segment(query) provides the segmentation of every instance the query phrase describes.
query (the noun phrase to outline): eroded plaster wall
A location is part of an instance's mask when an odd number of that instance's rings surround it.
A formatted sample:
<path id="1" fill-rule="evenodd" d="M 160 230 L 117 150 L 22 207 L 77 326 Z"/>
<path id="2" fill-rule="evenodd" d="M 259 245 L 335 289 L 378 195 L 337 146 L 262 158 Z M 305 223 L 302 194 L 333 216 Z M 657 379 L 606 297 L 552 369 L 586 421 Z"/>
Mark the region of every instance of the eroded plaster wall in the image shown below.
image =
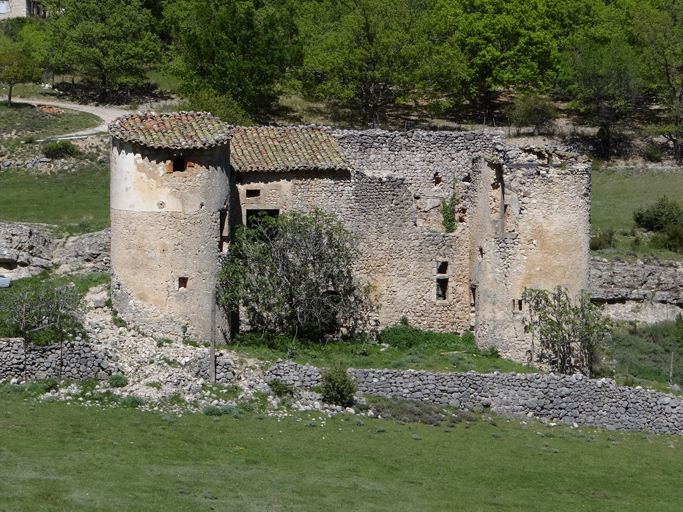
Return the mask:
<path id="1" fill-rule="evenodd" d="M 211 335 L 212 296 L 219 267 L 219 258 L 227 233 L 229 202 L 228 146 L 199 151 L 175 152 L 136 146 L 113 139 L 111 155 L 112 302 L 122 318 L 128 323 L 156 336 L 177 339 L 182 337 L 207 342 Z M 228 331 L 225 320 L 217 314 L 217 330 L 220 334 Z M 179 166 L 176 159 L 181 159 L 184 166 Z"/>
<path id="2" fill-rule="evenodd" d="M 369 176 L 361 172 L 298 172 L 285 173 L 241 172 L 236 178 L 237 185 L 233 197 L 233 218 L 246 220 L 247 210 L 276 209 L 280 212 L 289 211 L 309 211 L 314 208 L 338 215 L 349 230 L 358 236 L 359 248 L 363 256 L 355 269 L 376 286 L 381 306 L 375 324 L 380 328 L 398 323 L 405 315 L 413 325 L 427 329 L 462 332 L 469 327 L 469 297 L 466 241 L 459 230 L 452 234 L 426 232 L 417 225 L 417 213 L 412 193 L 401 176 Z M 437 277 L 438 263 L 448 262 L 447 272 L 439 277 L 448 283 L 444 299 L 437 298 Z"/>
<path id="3" fill-rule="evenodd" d="M 481 158 L 474 166 L 471 192 L 464 202 L 468 205 L 472 243 L 470 253 L 472 287 L 476 296 L 475 327 L 478 343 L 484 346 L 496 346 L 501 353 L 518 361 L 530 361 L 534 355 L 531 336 L 524 333 L 524 318 L 528 311 L 522 299 L 524 288 L 552 289 L 560 284 L 573 296 L 588 287 L 590 227 L 590 161 L 571 155 L 532 149 L 511 149 L 498 157 Z"/>

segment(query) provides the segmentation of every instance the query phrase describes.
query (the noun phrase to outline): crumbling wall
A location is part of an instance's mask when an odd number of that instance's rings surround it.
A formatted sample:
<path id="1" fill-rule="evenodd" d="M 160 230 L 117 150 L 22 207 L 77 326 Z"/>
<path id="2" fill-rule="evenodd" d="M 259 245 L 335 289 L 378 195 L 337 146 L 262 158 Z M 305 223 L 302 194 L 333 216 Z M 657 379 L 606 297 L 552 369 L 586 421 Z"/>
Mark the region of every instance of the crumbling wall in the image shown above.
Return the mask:
<path id="1" fill-rule="evenodd" d="M 587 159 L 554 151 L 527 148 L 508 150 L 498 158 L 490 157 L 480 159 L 473 167 L 473 181 L 465 202 L 468 206 L 472 242 L 470 250 L 471 275 L 476 315 L 475 334 L 480 345 L 496 347 L 503 354 L 517 361 L 527 361 L 534 357 L 530 335 L 524 333 L 524 318 L 526 307 L 521 298 L 524 288 L 552 289 L 559 285 L 567 288 L 572 295 L 588 287 L 590 224 L 590 163 Z"/>
<path id="2" fill-rule="evenodd" d="M 461 332 L 469 327 L 469 299 L 466 257 L 466 240 L 458 230 L 455 234 L 430 233 L 417 226 L 417 214 L 412 195 L 403 178 L 389 175 L 385 177 L 369 176 L 361 172 L 310 172 L 299 171 L 284 173 L 251 172 L 239 174 L 233 204 L 240 202 L 238 210 L 244 212 L 248 209 L 277 209 L 281 211 L 308 211 L 315 208 L 337 215 L 351 232 L 357 235 L 362 257 L 356 269 L 360 275 L 365 276 L 376 286 L 381 307 L 376 323 L 380 328 L 395 324 L 405 315 L 413 325 L 426 329 Z M 448 280 L 448 289 L 445 300 L 437 300 L 437 264 L 448 261 L 447 275 L 439 276 Z M 247 198 L 246 190 L 261 190 L 260 195 Z"/>
<path id="3" fill-rule="evenodd" d="M 495 154 L 504 150 L 503 133 L 498 131 L 442 132 L 411 131 L 405 132 L 389 132 L 381 130 L 354 131 L 341 130 L 331 132 L 339 145 L 356 168 L 368 175 L 382 177 L 393 175 L 401 176 L 413 195 L 417 212 L 417 226 L 426 230 L 443 231 L 442 218 L 440 210 L 443 198 L 448 201 L 454 192 L 459 199 L 466 189 L 473 158 L 486 154 Z"/>
<path id="4" fill-rule="evenodd" d="M 183 152 L 135 146 L 113 138 L 111 156 L 111 218 L 112 304 L 125 321 L 152 335 L 174 339 L 186 338 L 208 342 L 211 335 L 213 300 L 216 277 L 220 267 L 219 261 L 228 219 L 230 182 L 227 168 L 229 153 L 228 146 Z M 217 332 L 227 334 L 226 321 L 217 310 Z M 175 158 L 184 158 L 187 166 L 183 171 L 173 171 Z"/>

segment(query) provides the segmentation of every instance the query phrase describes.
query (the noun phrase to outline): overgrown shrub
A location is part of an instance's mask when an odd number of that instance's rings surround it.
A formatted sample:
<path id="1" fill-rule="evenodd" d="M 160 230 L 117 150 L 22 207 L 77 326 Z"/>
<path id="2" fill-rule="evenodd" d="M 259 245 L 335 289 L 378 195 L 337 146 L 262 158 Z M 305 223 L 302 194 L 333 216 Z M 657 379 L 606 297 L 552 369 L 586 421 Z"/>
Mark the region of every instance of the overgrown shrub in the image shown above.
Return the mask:
<path id="1" fill-rule="evenodd" d="M 357 384 L 353 378 L 348 374 L 346 366 L 339 362 L 334 362 L 330 367 L 325 369 L 321 372 L 322 382 L 321 388 L 324 400 L 333 404 L 345 407 L 353 405 L 354 395 L 357 390 Z"/>
<path id="2" fill-rule="evenodd" d="M 453 333 L 439 333 L 431 331 L 425 331 L 411 326 L 406 323 L 401 324 L 386 328 L 379 333 L 377 337 L 378 342 L 387 344 L 392 347 L 403 349 L 421 346 L 439 347 L 448 350 L 460 350 L 472 353 L 479 353 L 472 333 L 466 332 L 459 336 Z"/>
<path id="3" fill-rule="evenodd" d="M 538 361 L 548 363 L 551 369 L 567 375 L 579 371 L 589 376 L 593 368 L 593 357 L 596 350 L 603 344 L 610 334 L 611 322 L 603 316 L 604 305 L 592 303 L 589 295 L 584 289 L 575 297 L 571 297 L 566 288 L 558 286 L 552 291 L 525 288 L 522 297 L 529 308 L 529 317 L 525 321 L 525 332 L 531 333 L 538 341 L 539 350 L 537 354 L 532 354 Z"/>
<path id="4" fill-rule="evenodd" d="M 15 281 L 12 287 L 0 290 L 0 337 L 22 337 L 26 343 L 43 344 L 63 341 L 68 335 L 75 336 L 83 332 L 81 320 L 82 297 L 77 288 L 70 283 L 61 284 L 51 278 L 46 274 Z"/>
<path id="5" fill-rule="evenodd" d="M 213 405 L 209 405 L 205 407 L 204 407 L 202 411 L 203 414 L 209 416 L 221 416 L 223 413 L 221 409 Z"/>
<path id="6" fill-rule="evenodd" d="M 268 384 L 273 393 L 279 398 L 282 398 L 286 396 L 290 396 L 294 394 L 294 388 L 290 384 L 284 383 L 278 379 L 273 379 Z"/>
<path id="7" fill-rule="evenodd" d="M 664 151 L 661 146 L 653 141 L 649 141 L 644 147 L 642 151 L 642 155 L 645 160 L 651 162 L 661 162 L 664 156 Z"/>
<path id="8" fill-rule="evenodd" d="M 557 117 L 557 108 L 551 100 L 535 92 L 525 94 L 521 94 L 517 95 L 510 106 L 507 110 L 508 117 L 512 125 L 518 128 L 529 126 L 533 126 L 535 135 L 539 134 L 541 130 L 550 127 L 552 123 Z"/>
<path id="9" fill-rule="evenodd" d="M 646 206 L 641 206 L 636 209 L 633 214 L 633 218 L 637 226 L 644 228 L 650 231 L 663 231 L 668 225 L 679 225 L 683 224 L 683 209 L 677 201 L 670 199 L 666 196 L 661 196 L 654 205 Z"/>
<path id="10" fill-rule="evenodd" d="M 144 404 L 145 402 L 144 398 L 134 395 L 127 395 L 121 400 L 120 404 L 125 407 L 135 408 L 139 406 Z"/>
<path id="11" fill-rule="evenodd" d="M 111 375 L 108 380 L 110 386 L 115 387 L 125 387 L 128 383 L 129 382 L 127 377 L 123 375 L 119 374 L 114 374 L 116 375 Z"/>
<path id="12" fill-rule="evenodd" d="M 590 250 L 602 250 L 615 247 L 615 232 L 613 228 L 608 228 L 601 231 L 590 239 Z"/>
<path id="13" fill-rule="evenodd" d="M 45 157 L 54 159 L 70 157 L 76 157 L 80 152 L 78 147 L 69 141 L 58 141 L 56 142 L 46 143 L 43 148 L 43 152 Z"/>

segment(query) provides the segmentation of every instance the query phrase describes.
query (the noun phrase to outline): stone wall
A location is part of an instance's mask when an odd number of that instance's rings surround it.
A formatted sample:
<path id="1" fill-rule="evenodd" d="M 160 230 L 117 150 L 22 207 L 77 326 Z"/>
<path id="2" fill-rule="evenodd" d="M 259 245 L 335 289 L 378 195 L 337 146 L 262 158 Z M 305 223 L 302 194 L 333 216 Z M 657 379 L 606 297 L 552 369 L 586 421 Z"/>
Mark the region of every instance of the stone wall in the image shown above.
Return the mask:
<path id="1" fill-rule="evenodd" d="M 50 378 L 60 378 L 78 381 L 91 377 L 102 377 L 116 372 L 115 356 L 107 351 L 98 348 L 85 342 L 68 342 L 52 344 L 43 346 L 33 345 L 25 345 L 23 339 L 0 339 L 0 381 L 13 379 L 26 380 L 42 380 Z"/>
<path id="2" fill-rule="evenodd" d="M 679 262 L 651 262 L 646 264 L 641 261 L 635 264 L 620 262 L 609 262 L 600 258 L 593 258 L 590 271 L 589 288 L 594 300 L 606 304 L 606 313 L 615 320 L 651 323 L 674 320 L 677 314 L 683 312 L 683 265 Z"/>
<path id="3" fill-rule="evenodd" d="M 359 391 L 365 394 L 425 401 L 464 408 L 479 406 L 491 407 L 491 411 L 506 416 L 535 416 L 565 423 L 624 430 L 648 430 L 657 434 L 683 435 L 683 400 L 676 396 L 643 389 L 617 386 L 606 379 L 592 380 L 581 375 L 563 376 L 532 374 L 519 374 L 435 373 L 423 371 L 379 370 L 352 370 L 348 371 L 357 379 Z M 267 380 L 278 379 L 288 384 L 307 387 L 321 385 L 320 371 L 314 367 L 279 361 L 268 370 Z"/>

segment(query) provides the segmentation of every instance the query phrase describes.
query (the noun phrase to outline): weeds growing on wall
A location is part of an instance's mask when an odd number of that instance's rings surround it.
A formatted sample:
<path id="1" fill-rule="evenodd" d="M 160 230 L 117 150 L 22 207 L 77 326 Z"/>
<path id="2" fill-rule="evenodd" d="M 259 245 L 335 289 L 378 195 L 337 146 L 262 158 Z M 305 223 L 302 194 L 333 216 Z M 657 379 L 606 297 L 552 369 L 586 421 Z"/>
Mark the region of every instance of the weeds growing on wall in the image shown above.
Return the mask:
<path id="1" fill-rule="evenodd" d="M 455 191 L 455 187 L 458 181 L 454 179 L 453 186 L 454 191 L 448 201 L 446 199 L 442 199 L 440 211 L 442 215 L 442 222 L 446 233 L 452 233 L 456 231 L 457 223 L 455 213 L 455 208 L 458 202 Z"/>

